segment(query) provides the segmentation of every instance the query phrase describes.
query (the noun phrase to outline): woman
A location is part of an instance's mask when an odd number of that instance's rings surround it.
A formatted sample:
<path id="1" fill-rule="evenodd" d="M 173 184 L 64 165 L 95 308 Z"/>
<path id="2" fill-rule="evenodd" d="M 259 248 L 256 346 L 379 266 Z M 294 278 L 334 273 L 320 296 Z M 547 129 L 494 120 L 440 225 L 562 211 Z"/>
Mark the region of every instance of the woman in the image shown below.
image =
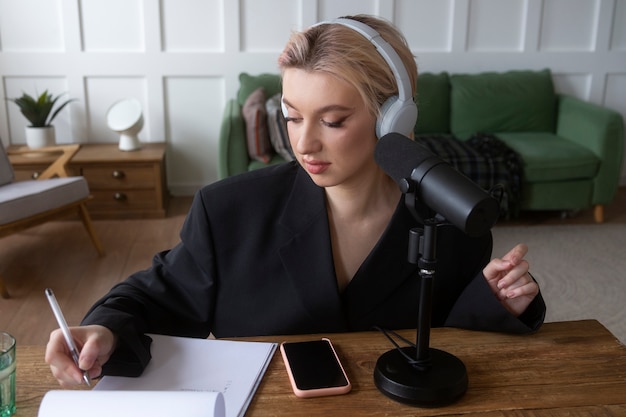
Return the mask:
<path id="1" fill-rule="evenodd" d="M 416 267 L 406 261 L 408 230 L 420 224 L 406 209 L 398 186 L 375 164 L 376 126 L 382 103 L 399 92 L 394 72 L 368 39 L 354 29 L 338 23 L 320 24 L 292 36 L 279 60 L 283 81 L 283 99 L 291 144 L 298 161 L 239 175 L 208 186 L 197 193 L 181 233 L 181 244 L 155 256 L 152 268 L 132 275 L 95 304 L 80 325 L 71 330 L 81 350 L 79 365 L 93 377 L 104 374 L 139 375 L 150 360 L 148 332 L 195 337 L 224 337 L 368 330 L 375 326 L 386 328 L 415 328 L 419 288 Z M 438 268 L 434 286 L 432 326 L 454 326 L 475 329 L 523 333 L 537 330 L 543 322 L 545 306 L 524 257 L 528 248 L 519 244 L 501 259 L 491 259 L 491 235 L 472 239 L 451 226 L 442 226 L 438 235 Z M 79 384 L 83 376 L 71 359 L 59 330 L 52 332 L 45 356 L 61 385 Z M 417 73 L 415 62 L 402 35 L 388 23 L 370 16 L 350 17 L 378 31 L 399 55 L 414 89 Z"/>

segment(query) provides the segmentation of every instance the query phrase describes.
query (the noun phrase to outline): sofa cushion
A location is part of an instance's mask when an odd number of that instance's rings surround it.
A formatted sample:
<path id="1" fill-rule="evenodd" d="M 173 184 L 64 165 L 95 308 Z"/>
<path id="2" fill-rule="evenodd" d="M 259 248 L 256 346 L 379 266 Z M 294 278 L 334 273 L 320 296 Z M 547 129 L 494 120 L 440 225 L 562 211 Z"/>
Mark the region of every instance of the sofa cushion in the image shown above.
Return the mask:
<path id="1" fill-rule="evenodd" d="M 450 129 L 450 90 L 449 77 L 447 72 L 443 72 L 438 74 L 428 73 L 419 73 L 417 81 L 417 89 L 416 102 L 418 106 L 418 118 L 414 130 L 415 135 L 426 134 L 440 134 L 449 133 Z"/>
<path id="2" fill-rule="evenodd" d="M 273 148 L 286 162 L 295 159 L 288 136 L 286 121 L 281 108 L 281 93 L 278 93 L 266 100 L 267 123 L 270 141 Z"/>
<path id="3" fill-rule="evenodd" d="M 240 87 L 237 94 L 237 100 L 240 106 L 243 106 L 246 100 L 249 96 L 251 94 L 260 87 L 264 88 L 266 96 L 270 97 L 281 91 L 281 80 L 279 75 L 266 73 L 254 76 L 244 72 L 239 75 Z"/>
<path id="4" fill-rule="evenodd" d="M 41 180 L 20 181 L 5 185 L 0 187 L 0 224 L 4 224 L 53 209 L 58 208 L 79 200 L 86 198 L 89 194 L 88 184 L 84 177 L 64 177 Z"/>
<path id="5" fill-rule="evenodd" d="M 246 139 L 248 154 L 251 159 L 260 161 L 266 163 L 271 159 L 273 152 L 267 128 L 267 115 L 265 106 L 266 100 L 265 91 L 263 87 L 259 87 L 248 96 L 243 106 L 242 111 L 246 127 Z"/>
<path id="6" fill-rule="evenodd" d="M 466 139 L 475 133 L 518 132 L 556 132 L 557 98 L 555 93 L 550 71 L 546 69 L 541 71 L 530 71 L 488 72 L 477 74 L 450 74 L 451 92 L 451 117 L 450 126 L 452 133 L 461 139 Z"/>
<path id="7" fill-rule="evenodd" d="M 600 163 L 599 158 L 590 150 L 569 140 L 554 134 L 538 132 L 516 133 L 505 132 L 497 133 L 497 137 L 522 156 L 524 164 L 524 182 L 540 182 L 567 181 L 579 179 L 586 179 L 593 178 L 597 173 Z"/>

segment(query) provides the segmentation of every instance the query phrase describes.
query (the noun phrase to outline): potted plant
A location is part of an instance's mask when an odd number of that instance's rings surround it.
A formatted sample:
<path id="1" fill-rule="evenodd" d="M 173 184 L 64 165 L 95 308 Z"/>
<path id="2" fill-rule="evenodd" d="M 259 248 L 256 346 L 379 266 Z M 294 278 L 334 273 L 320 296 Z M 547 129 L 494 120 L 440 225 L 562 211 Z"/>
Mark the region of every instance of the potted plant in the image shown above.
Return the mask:
<path id="1" fill-rule="evenodd" d="M 32 148 L 37 148 L 54 145 L 55 141 L 55 134 L 54 127 L 51 123 L 62 109 L 74 99 L 69 99 L 59 104 L 53 112 L 53 109 L 62 95 L 54 96 L 46 90 L 36 98 L 35 98 L 23 92 L 22 97 L 9 99 L 17 105 L 24 116 L 30 123 L 26 128 L 26 137 L 27 145 Z"/>

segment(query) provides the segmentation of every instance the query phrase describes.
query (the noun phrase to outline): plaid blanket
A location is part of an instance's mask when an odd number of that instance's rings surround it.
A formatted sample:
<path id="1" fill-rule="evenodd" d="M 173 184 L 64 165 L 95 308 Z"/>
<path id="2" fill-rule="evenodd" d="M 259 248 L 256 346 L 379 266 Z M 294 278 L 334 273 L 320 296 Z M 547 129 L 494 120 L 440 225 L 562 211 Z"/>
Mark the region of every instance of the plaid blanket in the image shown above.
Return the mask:
<path id="1" fill-rule="evenodd" d="M 520 156 L 494 135 L 488 134 L 478 134 L 463 142 L 450 135 L 418 136 L 415 140 L 450 164 L 468 177 L 481 187 L 500 200 L 501 217 L 505 218 L 516 217 L 519 210 L 519 203 L 521 196 L 521 181 L 523 173 L 523 164 Z"/>

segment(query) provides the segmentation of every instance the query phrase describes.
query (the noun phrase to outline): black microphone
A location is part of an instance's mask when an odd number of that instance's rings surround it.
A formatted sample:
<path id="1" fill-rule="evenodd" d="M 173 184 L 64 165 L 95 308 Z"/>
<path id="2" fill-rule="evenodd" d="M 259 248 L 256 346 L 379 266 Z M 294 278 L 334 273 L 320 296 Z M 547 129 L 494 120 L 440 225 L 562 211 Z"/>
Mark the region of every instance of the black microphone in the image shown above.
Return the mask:
<path id="1" fill-rule="evenodd" d="M 423 203 L 469 236 L 477 237 L 486 234 L 495 224 L 499 216 L 499 205 L 498 201 L 463 174 L 418 143 L 398 133 L 390 133 L 379 139 L 374 154 L 376 163 L 392 178 L 397 182 L 404 194 L 414 190 L 417 198 Z"/>

